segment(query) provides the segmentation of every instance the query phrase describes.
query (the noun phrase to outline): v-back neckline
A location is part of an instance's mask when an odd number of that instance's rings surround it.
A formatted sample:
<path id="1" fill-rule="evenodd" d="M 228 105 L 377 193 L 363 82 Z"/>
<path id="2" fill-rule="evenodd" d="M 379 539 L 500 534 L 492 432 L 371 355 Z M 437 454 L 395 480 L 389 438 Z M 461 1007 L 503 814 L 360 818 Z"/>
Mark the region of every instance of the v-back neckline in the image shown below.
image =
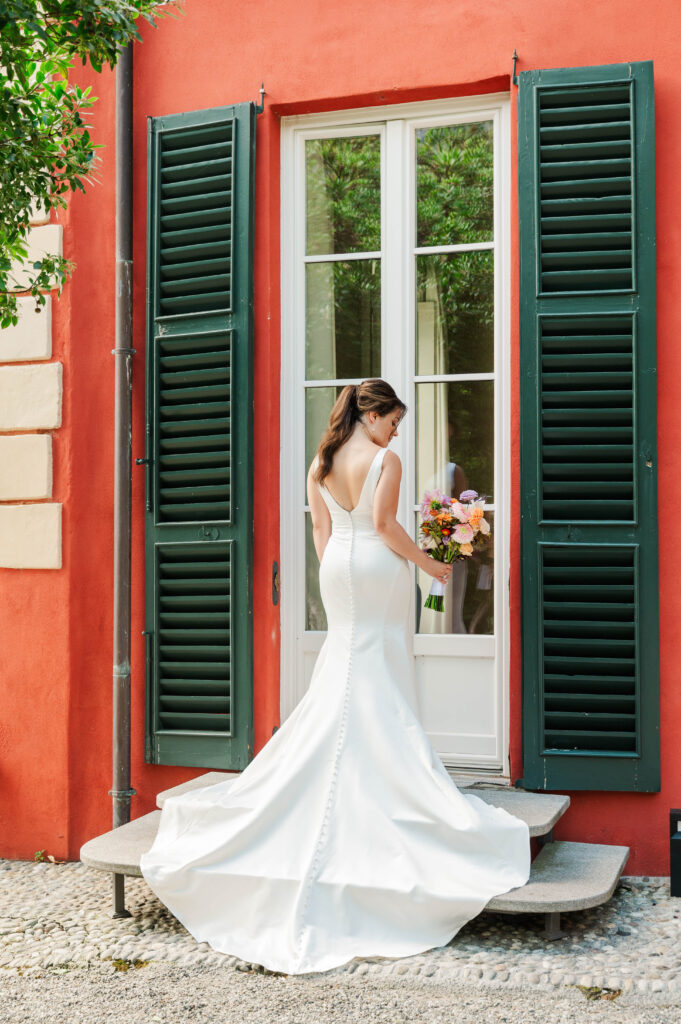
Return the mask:
<path id="1" fill-rule="evenodd" d="M 362 485 L 357 503 L 352 509 L 348 509 L 341 505 L 333 495 L 324 482 L 321 485 L 327 492 L 335 504 L 343 511 L 350 514 L 357 510 L 357 509 L 361 503 L 367 483 L 372 471 L 376 459 L 380 453 L 384 449 L 379 447 L 371 462 Z"/>

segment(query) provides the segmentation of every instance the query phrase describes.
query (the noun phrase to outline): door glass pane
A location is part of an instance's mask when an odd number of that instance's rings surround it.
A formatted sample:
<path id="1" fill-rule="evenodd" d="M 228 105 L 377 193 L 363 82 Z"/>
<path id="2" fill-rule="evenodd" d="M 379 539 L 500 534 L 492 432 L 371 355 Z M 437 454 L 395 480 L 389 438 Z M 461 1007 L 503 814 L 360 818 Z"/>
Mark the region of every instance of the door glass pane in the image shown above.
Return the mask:
<path id="1" fill-rule="evenodd" d="M 493 241 L 493 125 L 491 121 L 420 129 L 416 131 L 417 247 L 424 247 Z"/>
<path id="2" fill-rule="evenodd" d="M 308 387 L 305 391 L 305 460 L 303 486 L 305 504 L 307 504 L 307 472 L 315 453 L 321 437 L 328 425 L 329 416 L 332 408 L 343 386 L 335 387 Z"/>
<path id="3" fill-rule="evenodd" d="M 308 511 L 305 515 L 305 542 L 306 564 L 306 597 L 305 630 L 327 630 L 326 616 L 321 599 L 319 583 L 319 562 L 313 540 L 311 515 Z"/>
<path id="4" fill-rule="evenodd" d="M 415 502 L 420 503 L 424 491 L 436 487 L 456 497 L 463 490 L 472 489 L 485 496 L 488 503 L 493 504 L 494 466 L 494 381 L 458 381 L 457 382 L 421 383 L 416 385 L 416 461 L 417 469 Z"/>
<path id="5" fill-rule="evenodd" d="M 306 141 L 306 197 L 307 219 L 306 223 L 307 255 L 313 255 L 379 251 L 381 247 L 380 198 L 380 138 L 377 134 L 355 137 L 313 139 Z"/>
<path id="6" fill-rule="evenodd" d="M 494 634 L 494 591 L 493 580 L 494 558 L 494 513 L 488 510 L 484 515 L 491 527 L 490 539 L 484 548 L 464 560 L 455 562 L 450 579 L 445 588 L 443 612 L 424 607 L 433 580 L 431 576 L 420 569 L 416 569 L 416 632 L 431 634 Z M 421 516 L 416 511 L 414 540 L 419 543 L 418 529 Z"/>
<path id="7" fill-rule="evenodd" d="M 482 250 L 452 254 L 422 255 L 416 257 L 417 297 L 417 370 L 418 375 L 492 372 L 494 368 L 494 259 L 492 251 Z"/>
<path id="8" fill-rule="evenodd" d="M 306 376 L 308 380 L 375 377 L 380 375 L 381 343 L 381 265 L 379 259 L 310 263 L 306 264 Z"/>

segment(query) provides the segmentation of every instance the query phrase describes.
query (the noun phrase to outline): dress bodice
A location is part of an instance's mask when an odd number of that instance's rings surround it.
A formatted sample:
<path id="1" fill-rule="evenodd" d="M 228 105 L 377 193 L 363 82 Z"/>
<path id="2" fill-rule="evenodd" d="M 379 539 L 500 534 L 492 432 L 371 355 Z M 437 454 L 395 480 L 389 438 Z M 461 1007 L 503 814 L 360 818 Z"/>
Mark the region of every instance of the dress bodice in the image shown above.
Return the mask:
<path id="1" fill-rule="evenodd" d="M 363 483 L 357 503 L 353 509 L 348 510 L 338 503 L 324 483 L 318 484 L 320 491 L 330 513 L 333 534 L 337 536 L 350 533 L 376 533 L 373 521 L 373 504 L 375 491 L 382 469 L 382 464 L 387 448 L 380 448 L 375 454 Z M 315 457 L 314 465 L 316 469 L 317 461 Z"/>

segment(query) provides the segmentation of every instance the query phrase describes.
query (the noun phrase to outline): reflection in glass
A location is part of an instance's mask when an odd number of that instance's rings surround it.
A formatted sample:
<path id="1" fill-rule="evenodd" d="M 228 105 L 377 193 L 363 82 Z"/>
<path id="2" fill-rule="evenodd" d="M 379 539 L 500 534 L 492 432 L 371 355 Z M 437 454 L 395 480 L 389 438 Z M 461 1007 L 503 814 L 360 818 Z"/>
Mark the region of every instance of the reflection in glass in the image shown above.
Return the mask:
<path id="1" fill-rule="evenodd" d="M 417 187 L 417 246 L 422 247 L 493 241 L 493 126 L 491 121 L 420 129 L 416 131 Z"/>
<path id="2" fill-rule="evenodd" d="M 494 381 L 458 381 L 437 383 L 417 383 L 416 388 L 417 443 L 416 502 L 420 503 L 424 491 L 435 487 L 457 496 L 462 489 L 470 488 L 485 496 L 488 503 L 493 504 L 494 468 Z"/>
<path id="3" fill-rule="evenodd" d="M 494 372 L 494 259 L 492 251 L 483 250 L 416 257 L 417 317 L 417 375 Z"/>
<path id="4" fill-rule="evenodd" d="M 313 540 L 311 515 L 308 511 L 305 516 L 306 597 L 305 630 L 327 630 L 326 614 L 321 599 L 319 583 L 319 561 Z"/>
<path id="5" fill-rule="evenodd" d="M 306 379 L 335 379 L 353 377 L 362 378 L 380 376 L 381 338 L 381 271 L 379 259 L 342 261 L 306 264 Z"/>
<path id="6" fill-rule="evenodd" d="M 484 514 L 491 527 L 490 542 L 484 549 L 464 560 L 455 562 L 450 580 L 446 586 L 444 597 L 444 611 L 438 612 L 423 606 L 430 589 L 432 577 L 420 569 L 416 569 L 416 632 L 430 634 L 482 634 L 489 635 L 494 633 L 494 590 L 493 579 L 494 557 L 494 514 L 488 511 Z M 416 511 L 414 538 L 418 544 L 420 516 Z"/>
<path id="7" fill-rule="evenodd" d="M 378 134 L 354 137 L 311 139 L 306 141 L 307 255 L 320 255 L 377 251 L 381 250 L 380 155 L 380 139 Z"/>

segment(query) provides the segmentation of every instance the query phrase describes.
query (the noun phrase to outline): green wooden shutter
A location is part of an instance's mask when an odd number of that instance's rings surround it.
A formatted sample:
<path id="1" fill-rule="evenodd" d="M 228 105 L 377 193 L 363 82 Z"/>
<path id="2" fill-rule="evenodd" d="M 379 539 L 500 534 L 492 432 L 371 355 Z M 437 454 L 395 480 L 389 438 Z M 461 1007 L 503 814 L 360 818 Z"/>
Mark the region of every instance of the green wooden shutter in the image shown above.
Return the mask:
<path id="1" fill-rule="evenodd" d="M 255 128 L 253 103 L 149 119 L 148 203 L 146 517 L 145 523 L 146 595 L 146 760 L 153 763 L 240 769 L 252 756 L 253 716 L 252 673 L 252 391 L 253 192 Z"/>
<path id="2" fill-rule="evenodd" d="M 654 118 L 652 62 L 520 73 L 518 99 L 520 270 L 523 738 L 524 786 L 535 789 L 659 790 L 659 688 L 656 457 L 656 379 Z"/>

